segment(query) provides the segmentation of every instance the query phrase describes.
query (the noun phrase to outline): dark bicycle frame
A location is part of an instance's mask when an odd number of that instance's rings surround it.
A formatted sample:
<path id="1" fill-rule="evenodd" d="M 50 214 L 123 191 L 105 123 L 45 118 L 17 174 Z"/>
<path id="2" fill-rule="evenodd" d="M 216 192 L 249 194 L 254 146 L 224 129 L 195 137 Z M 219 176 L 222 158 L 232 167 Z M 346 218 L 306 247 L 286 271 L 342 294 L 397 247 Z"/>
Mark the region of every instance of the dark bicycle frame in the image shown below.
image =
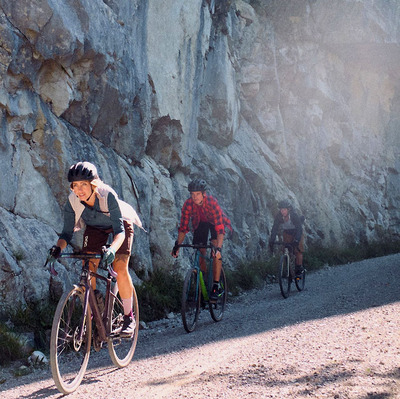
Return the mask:
<path id="1" fill-rule="evenodd" d="M 203 255 L 200 250 L 203 249 L 210 249 L 215 252 L 216 248 L 213 244 L 179 244 L 178 247 L 181 248 L 191 248 L 196 250 L 193 261 L 191 266 L 199 271 L 199 276 L 203 276 L 198 279 L 200 283 L 200 288 L 203 295 L 205 301 L 209 301 L 209 296 L 213 280 L 213 271 L 212 256 Z M 200 267 L 200 258 L 206 259 L 207 264 L 207 287 L 204 281 L 204 274 Z M 200 292 L 197 285 L 197 292 Z M 203 291 L 205 287 L 206 291 Z"/>
<path id="2" fill-rule="evenodd" d="M 302 291 L 304 289 L 305 279 L 305 275 L 306 271 L 305 268 L 301 276 L 301 277 L 296 276 L 294 268 L 295 264 L 295 258 L 294 249 L 296 245 L 289 242 L 277 241 L 272 244 L 281 245 L 282 247 L 282 256 L 281 254 L 279 265 L 281 265 L 284 257 L 288 256 L 289 260 L 288 269 L 289 275 L 285 276 L 288 280 L 287 290 L 284 289 L 283 282 L 281 278 L 281 272 L 279 269 L 279 283 L 282 295 L 284 298 L 288 298 L 290 291 L 290 286 L 294 280 L 296 287 L 298 291 Z"/>
<path id="3" fill-rule="evenodd" d="M 223 280 L 223 293 L 219 295 L 217 301 L 210 301 L 210 294 L 213 281 L 213 274 L 214 270 L 213 259 L 213 255 L 217 248 L 211 244 L 181 244 L 177 246 L 179 247 L 196 249 L 192 259 L 191 266 L 185 277 L 184 286 L 182 294 L 182 304 L 181 311 L 182 319 L 185 330 L 189 333 L 194 331 L 201 308 L 205 309 L 205 303 L 209 304 L 208 308 L 213 321 L 218 322 L 222 320 L 223 315 L 226 302 L 227 290 L 226 276 L 223 267 L 221 271 L 220 281 Z M 186 284 L 190 284 L 190 280 L 194 282 L 195 295 L 191 303 L 196 304 L 190 316 L 187 315 L 188 308 L 186 306 L 188 299 L 188 295 L 191 288 Z M 203 274 L 200 265 L 200 258 L 206 259 L 207 265 L 207 271 Z M 211 249 L 211 256 L 201 254 L 201 249 Z M 207 283 L 205 285 L 204 276 L 207 276 Z M 192 280 L 193 273 L 197 276 Z M 202 297 L 204 302 L 199 301 Z"/>
<path id="4" fill-rule="evenodd" d="M 76 390 L 80 384 L 86 371 L 90 354 L 90 348 L 92 343 L 95 351 L 100 351 L 103 343 L 107 343 L 108 351 L 114 365 L 120 368 L 125 367 L 130 363 L 136 347 L 139 324 L 137 322 L 133 336 L 121 336 L 123 311 L 123 304 L 119 298 L 116 280 L 117 275 L 111 265 L 104 264 L 103 260 L 104 248 L 101 253 L 62 253 L 59 258 L 64 259 L 69 258 L 74 260 L 75 267 L 80 266 L 80 281 L 62 295 L 58 303 L 53 320 L 50 344 L 50 364 L 53 378 L 57 387 L 62 394 L 69 394 Z M 92 286 L 92 279 L 105 285 L 104 309 L 101 314 L 99 301 Z M 139 310 L 135 288 L 133 289 L 133 307 L 134 315 L 139 321 Z M 95 266 L 95 259 L 100 260 L 98 268 L 108 270 L 107 278 L 96 271 L 90 270 L 91 266 Z M 49 264 L 51 275 L 58 275 L 54 268 L 55 259 L 49 255 L 45 265 Z"/>
<path id="5" fill-rule="evenodd" d="M 297 246 L 292 243 L 280 241 L 275 241 L 277 242 L 273 242 L 273 245 L 278 245 L 282 246 L 282 253 L 284 250 L 284 248 L 288 248 L 289 254 L 290 258 L 291 257 L 295 256 L 294 252 L 294 248 Z"/>
<path id="6" fill-rule="evenodd" d="M 90 283 L 91 278 L 95 278 L 106 282 L 105 310 L 107 310 L 110 302 L 110 295 L 115 296 L 111 290 L 111 284 L 116 281 L 116 274 L 110 264 L 108 267 L 108 277 L 105 277 L 95 272 L 91 271 L 89 267 L 92 259 L 102 259 L 102 254 L 74 253 L 62 253 L 59 258 L 79 259 L 84 260 L 81 273 L 79 286 L 85 287 L 84 305 L 80 327 L 79 339 L 83 340 L 85 318 L 87 313 L 88 305 L 90 305 L 94 321 L 101 341 L 107 341 L 108 337 L 112 336 L 112 331 L 109 335 L 107 332 L 108 323 L 109 323 L 108 311 L 104 311 L 102 316 L 100 312 L 93 288 Z M 99 268 L 102 266 L 100 261 Z"/>

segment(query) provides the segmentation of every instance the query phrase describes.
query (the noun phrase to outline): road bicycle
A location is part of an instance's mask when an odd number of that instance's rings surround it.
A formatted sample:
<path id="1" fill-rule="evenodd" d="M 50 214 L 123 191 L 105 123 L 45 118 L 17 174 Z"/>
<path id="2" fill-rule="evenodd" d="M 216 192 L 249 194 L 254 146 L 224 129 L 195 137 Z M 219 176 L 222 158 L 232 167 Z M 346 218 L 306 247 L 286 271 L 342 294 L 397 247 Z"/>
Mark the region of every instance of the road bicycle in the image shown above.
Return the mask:
<path id="1" fill-rule="evenodd" d="M 294 245 L 290 243 L 278 242 L 273 243 L 282 246 L 282 254 L 280 257 L 278 269 L 278 277 L 280 289 L 281 293 L 284 298 L 288 298 L 290 293 L 292 282 L 294 281 L 298 291 L 302 291 L 305 287 L 306 271 L 303 267 L 301 274 L 295 275 L 295 262 Z"/>
<path id="2" fill-rule="evenodd" d="M 92 341 L 95 351 L 99 351 L 103 345 L 108 347 L 109 354 L 114 365 L 120 368 L 127 366 L 130 362 L 134 354 L 137 342 L 139 323 L 139 308 L 135 289 L 133 289 L 133 314 L 136 321 L 135 332 L 131 338 L 122 338 L 119 334 L 122 328 L 124 314 L 122 301 L 119 295 L 116 280 L 117 275 L 110 264 L 107 268 L 107 277 L 98 273 L 103 266 L 102 254 L 64 253 L 59 256 L 64 259 L 73 259 L 74 264 L 81 269 L 79 283 L 73 286 L 71 290 L 63 294 L 58 303 L 53 320 L 50 344 L 50 362 L 52 375 L 56 386 L 61 393 L 68 394 L 76 390 L 84 377 L 88 363 Z M 94 290 L 91 285 L 91 279 L 96 279 L 98 285 L 105 285 L 105 295 L 101 298 L 98 290 Z M 100 264 L 97 272 L 91 271 L 89 267 L 92 259 L 100 259 Z M 53 261 L 49 263 L 52 274 L 56 274 Z"/>
<path id="3" fill-rule="evenodd" d="M 181 311 L 182 319 L 185 330 L 189 333 L 195 330 L 200 312 L 201 306 L 204 310 L 207 306 L 212 318 L 215 322 L 222 320 L 227 298 L 227 285 L 225 273 L 222 267 L 219 282 L 220 289 L 216 301 L 210 300 L 210 295 L 213 283 L 213 260 L 212 256 L 203 255 L 200 250 L 203 249 L 210 249 L 215 252 L 215 247 L 212 245 L 203 245 L 181 244 L 177 247 L 191 248 L 195 250 L 192 261 L 192 266 L 188 271 L 185 278 L 183 287 L 181 305 Z M 207 271 L 205 274 L 200 268 L 200 257 L 205 259 L 207 266 Z"/>

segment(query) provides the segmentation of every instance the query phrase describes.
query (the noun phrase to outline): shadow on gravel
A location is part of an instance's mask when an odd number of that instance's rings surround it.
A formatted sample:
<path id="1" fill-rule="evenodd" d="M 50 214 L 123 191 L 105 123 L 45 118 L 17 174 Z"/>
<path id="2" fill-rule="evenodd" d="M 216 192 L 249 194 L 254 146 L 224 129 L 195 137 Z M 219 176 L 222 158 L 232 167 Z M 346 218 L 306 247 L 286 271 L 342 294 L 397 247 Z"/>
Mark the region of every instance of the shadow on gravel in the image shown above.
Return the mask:
<path id="1" fill-rule="evenodd" d="M 25 395 L 20 395 L 18 399 L 41 399 L 46 398 L 52 395 L 55 395 L 60 392 L 53 386 L 48 386 L 46 387 L 41 389 L 31 394 Z"/>
<path id="2" fill-rule="evenodd" d="M 355 313 L 373 307 L 377 307 L 400 301 L 400 292 L 398 282 L 400 263 L 400 254 L 330 268 L 307 275 L 306 289 L 299 293 L 294 286 L 289 299 L 282 299 L 278 284 L 268 285 L 265 289 L 245 294 L 229 303 L 223 320 L 218 323 L 213 322 L 207 310 L 201 312 L 198 324 L 194 332 L 187 335 L 180 323 L 177 328 L 168 327 L 154 331 L 140 331 L 136 351 L 133 362 L 144 359 L 192 348 L 213 342 L 242 337 L 260 333 L 311 320 L 316 320 L 343 314 Z M 96 353 L 92 353 L 83 385 L 91 384 L 100 380 L 102 375 L 118 371 L 112 365 L 106 349 Z M 321 383 L 323 378 L 347 379 L 347 374 L 341 374 L 340 370 L 320 370 L 318 375 L 302 377 L 317 385 Z M 20 397 L 30 399 L 44 398 L 57 393 L 56 387 L 46 381 L 46 386 L 33 394 Z M 26 382 L 24 377 L 7 379 L 7 384 L 0 385 L 0 391 L 8 390 Z M 29 375 L 29 382 L 48 379 L 52 382 L 50 370 Z M 263 374 L 266 370 L 251 370 L 248 378 L 256 372 Z M 396 369 L 392 378 L 400 379 L 400 372 Z M 385 398 L 382 396 L 367 396 L 366 398 Z M 276 385 L 280 380 L 267 382 Z M 239 377 L 246 380 L 246 375 Z M 96 366 L 101 369 L 93 370 Z"/>
<path id="3" fill-rule="evenodd" d="M 139 338 L 137 351 L 134 356 L 136 360 L 167 353 L 205 344 L 216 341 L 236 338 L 260 333 L 298 323 L 346 314 L 355 313 L 370 308 L 383 306 L 400 301 L 400 291 L 398 283 L 398 275 L 400 271 L 400 253 L 390 256 L 372 259 L 326 269 L 307 275 L 305 291 L 299 292 L 293 284 L 289 298 L 285 299 L 281 296 L 278 284 L 268 285 L 265 289 L 245 294 L 229 303 L 223 320 L 217 324 L 213 322 L 207 310 L 201 311 L 200 318 L 194 332 L 187 334 L 182 327 L 172 328 L 167 328 L 160 333 Z"/>
<path id="4" fill-rule="evenodd" d="M 344 370 L 340 364 L 328 365 L 323 366 L 315 370 L 312 374 L 294 375 L 298 374 L 297 370 L 289 368 L 281 370 L 281 377 L 277 378 L 275 372 L 271 378 L 271 372 L 270 368 L 262 365 L 254 365 L 239 373 L 220 372 L 216 374 L 205 372 L 202 373 L 194 379 L 190 378 L 188 383 L 195 386 L 201 386 L 205 383 L 214 383 L 218 384 L 221 380 L 228 381 L 232 381 L 233 384 L 227 383 L 226 389 L 234 392 L 238 387 L 242 388 L 252 387 L 252 391 L 261 392 L 268 392 L 268 389 L 281 389 L 286 392 L 289 386 L 292 394 L 302 398 L 311 397 L 318 398 L 322 390 L 333 383 L 337 385 L 344 386 L 351 383 L 351 379 L 357 374 L 350 370 Z M 188 378 L 188 373 L 172 375 L 168 378 L 155 379 L 148 384 L 151 386 L 166 386 L 181 381 L 185 382 Z M 362 396 L 357 396 L 357 399 L 395 399 L 399 397 L 396 392 L 370 392 Z M 381 375 L 378 373 L 372 373 L 370 377 L 375 377 L 392 378 L 399 381 L 399 369 L 396 369 L 387 375 Z M 347 397 L 339 393 L 330 397 L 333 399 Z M 384 387 L 390 391 L 391 387 Z M 320 397 L 326 397 L 324 394 Z"/>

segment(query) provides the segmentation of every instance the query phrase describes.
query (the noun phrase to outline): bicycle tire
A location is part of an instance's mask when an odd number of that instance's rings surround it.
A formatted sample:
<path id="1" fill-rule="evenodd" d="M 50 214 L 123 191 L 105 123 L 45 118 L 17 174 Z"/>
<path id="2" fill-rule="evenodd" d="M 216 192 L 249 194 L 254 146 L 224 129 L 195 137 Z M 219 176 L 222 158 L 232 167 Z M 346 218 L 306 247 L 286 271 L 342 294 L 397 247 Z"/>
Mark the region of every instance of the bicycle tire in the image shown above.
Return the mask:
<path id="1" fill-rule="evenodd" d="M 59 391 L 64 394 L 69 394 L 76 390 L 79 386 L 85 374 L 90 354 L 91 340 L 92 335 L 91 330 L 92 323 L 90 315 L 90 308 L 88 304 L 86 315 L 83 315 L 84 303 L 84 290 L 76 285 L 72 290 L 63 294 L 57 306 L 53 319 L 50 344 L 50 362 L 52 375 L 56 386 Z M 78 338 L 82 317 L 85 318 L 83 323 L 85 331 L 81 343 Z"/>
<path id="2" fill-rule="evenodd" d="M 181 314 L 183 323 L 185 330 L 189 333 L 194 331 L 199 316 L 200 308 L 200 301 L 199 278 L 198 272 L 195 268 L 191 268 L 187 273 L 185 277 L 182 294 L 181 305 Z"/>
<path id="3" fill-rule="evenodd" d="M 108 344 L 109 355 L 114 365 L 120 368 L 126 367 L 131 361 L 135 351 L 137 343 L 139 327 L 139 308 L 137 296 L 135 288 L 133 286 L 133 304 L 132 308 L 133 316 L 136 322 L 135 331 L 131 338 L 119 338 L 119 331 L 122 328 L 124 312 L 122 300 L 119 295 L 117 283 L 115 283 L 112 289 L 112 293 L 108 312 L 109 318 L 109 334 L 110 336 Z"/>
<path id="4" fill-rule="evenodd" d="M 306 275 L 306 271 L 304 268 L 302 272 L 300 275 L 295 277 L 295 284 L 298 291 L 302 291 L 303 290 L 305 286 Z"/>
<path id="5" fill-rule="evenodd" d="M 289 297 L 291 285 L 290 263 L 290 261 L 289 256 L 285 255 L 282 255 L 280 259 L 278 274 L 279 284 L 281 292 L 282 295 L 285 299 Z"/>
<path id="6" fill-rule="evenodd" d="M 219 281 L 220 288 L 222 291 L 218 297 L 217 301 L 215 302 L 210 302 L 209 305 L 209 309 L 212 319 L 216 322 L 218 322 L 222 320 L 225 307 L 227 298 L 227 294 L 228 290 L 225 273 L 222 267 L 221 269 L 221 273 Z"/>

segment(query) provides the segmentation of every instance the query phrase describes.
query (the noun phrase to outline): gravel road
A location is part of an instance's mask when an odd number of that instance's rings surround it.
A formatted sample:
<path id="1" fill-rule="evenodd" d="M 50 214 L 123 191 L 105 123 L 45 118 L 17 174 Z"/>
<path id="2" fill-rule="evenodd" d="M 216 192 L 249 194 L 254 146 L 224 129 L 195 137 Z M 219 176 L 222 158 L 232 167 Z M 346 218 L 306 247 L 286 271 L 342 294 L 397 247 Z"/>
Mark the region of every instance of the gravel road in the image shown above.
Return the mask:
<path id="1" fill-rule="evenodd" d="M 320 270 L 308 275 L 305 292 L 293 292 L 287 300 L 282 298 L 277 284 L 269 284 L 263 289 L 244 294 L 230 302 L 223 320 L 214 324 L 207 310 L 202 312 L 195 332 L 186 334 L 179 318 L 140 332 L 137 349 L 133 362 L 125 369 L 114 369 L 106 351 L 92 353 L 87 374 L 78 390 L 67 398 L 131 399 L 138 398 L 193 398 L 206 399 L 290 398 L 379 399 L 400 398 L 400 292 L 397 276 L 400 266 L 400 254 Z M 7 399 L 58 398 L 62 396 L 55 388 L 50 372 L 46 367 L 24 377 L 10 377 L 7 370 L 0 371 L 0 381 L 6 379 L 0 386 L 0 398 Z"/>

